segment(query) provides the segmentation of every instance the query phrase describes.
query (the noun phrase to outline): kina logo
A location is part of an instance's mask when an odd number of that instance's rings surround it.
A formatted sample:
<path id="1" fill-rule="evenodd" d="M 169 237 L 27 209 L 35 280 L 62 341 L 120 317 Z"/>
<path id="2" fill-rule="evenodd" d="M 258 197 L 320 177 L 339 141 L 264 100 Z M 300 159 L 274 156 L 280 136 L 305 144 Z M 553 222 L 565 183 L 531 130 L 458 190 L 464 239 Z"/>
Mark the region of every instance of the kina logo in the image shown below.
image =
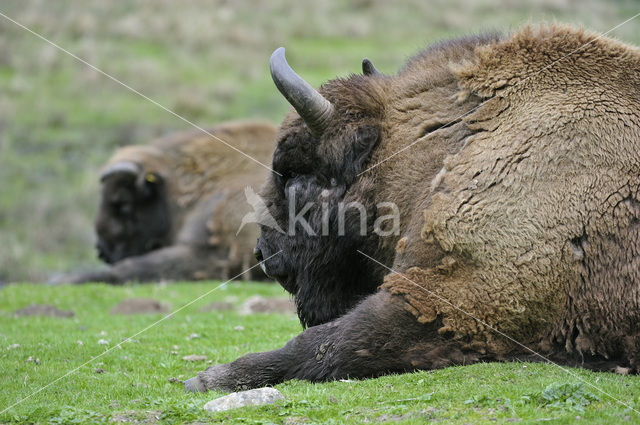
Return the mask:
<path id="1" fill-rule="evenodd" d="M 271 228 L 281 233 L 285 233 L 278 224 L 269 211 L 263 199 L 250 187 L 246 187 L 244 191 L 247 203 L 252 206 L 254 211 L 246 214 L 243 217 L 239 228 L 235 235 L 237 236 L 246 224 L 254 223 Z"/>

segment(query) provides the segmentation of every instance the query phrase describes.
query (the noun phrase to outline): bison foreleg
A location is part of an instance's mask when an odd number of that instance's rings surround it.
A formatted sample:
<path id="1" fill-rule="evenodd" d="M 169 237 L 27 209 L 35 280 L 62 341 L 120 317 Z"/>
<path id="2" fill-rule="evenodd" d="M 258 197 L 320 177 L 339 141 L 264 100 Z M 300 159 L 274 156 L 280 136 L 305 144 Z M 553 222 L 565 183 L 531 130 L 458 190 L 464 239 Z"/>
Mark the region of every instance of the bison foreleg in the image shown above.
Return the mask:
<path id="1" fill-rule="evenodd" d="M 436 332 L 436 323 L 421 324 L 407 311 L 404 300 L 385 291 L 381 291 L 370 296 L 349 313 L 335 321 L 309 328 L 288 342 L 283 348 L 273 351 L 246 355 L 231 363 L 212 366 L 185 382 L 185 389 L 192 391 L 204 391 L 208 389 L 236 390 L 272 385 L 291 379 L 301 379 L 313 381 L 323 381 L 336 379 L 373 377 L 389 373 L 442 367 L 452 364 L 471 362 L 474 358 L 463 355 L 457 344 L 444 340 Z"/>
<path id="2" fill-rule="evenodd" d="M 55 283 L 70 283 L 103 282 L 117 284 L 130 281 L 149 282 L 163 279 L 170 280 L 190 280 L 217 277 L 221 275 L 220 269 L 227 264 L 222 259 L 218 265 L 215 260 L 219 260 L 223 255 L 216 255 L 215 248 L 205 247 L 201 248 L 188 245 L 176 245 L 152 251 L 143 255 L 130 257 L 116 263 L 108 269 L 68 275 L 57 278 Z"/>

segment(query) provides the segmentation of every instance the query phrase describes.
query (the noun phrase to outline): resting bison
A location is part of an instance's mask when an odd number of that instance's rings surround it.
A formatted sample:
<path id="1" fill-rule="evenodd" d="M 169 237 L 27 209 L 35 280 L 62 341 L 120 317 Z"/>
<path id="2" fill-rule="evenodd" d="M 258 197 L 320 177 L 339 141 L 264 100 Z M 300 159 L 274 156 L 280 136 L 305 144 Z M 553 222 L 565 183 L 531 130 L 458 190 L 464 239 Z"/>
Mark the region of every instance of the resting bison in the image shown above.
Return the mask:
<path id="1" fill-rule="evenodd" d="M 159 139 L 149 144 L 125 147 L 117 151 L 101 173 L 102 197 L 95 223 L 99 258 L 114 266 L 106 270 L 79 274 L 62 280 L 74 282 L 99 281 L 118 283 L 131 280 L 144 281 L 163 279 L 179 280 L 229 278 L 256 264 L 252 253 L 259 231 L 255 224 L 246 226 L 236 237 L 243 216 L 251 210 L 243 193 L 247 186 L 260 187 L 269 170 L 202 132 L 194 131 Z M 276 128 L 270 124 L 254 122 L 221 124 L 207 131 L 262 163 L 268 163 L 275 144 Z M 256 279 L 264 276 L 258 267 L 243 277 Z"/>
<path id="2" fill-rule="evenodd" d="M 271 69 L 276 85 L 297 111 L 289 114 L 280 127 L 272 174 L 261 191 L 273 216 L 285 230 L 292 218 L 286 206 L 315 205 L 304 211 L 315 237 L 297 221 L 295 232 L 284 234 L 263 226 L 258 246 L 266 271 L 295 296 L 301 321 L 310 327 L 279 350 L 244 356 L 231 363 L 213 366 L 185 383 L 188 390 L 229 389 L 268 385 L 294 378 L 316 381 L 350 377 L 372 377 L 387 373 L 509 359 L 546 360 L 604 370 L 618 366 L 636 373 L 640 365 L 640 50 L 581 30 L 556 26 L 524 29 L 510 36 L 488 35 L 439 43 L 416 55 L 396 76 L 384 76 L 367 63 L 365 74 L 329 81 L 317 93 L 287 66 L 282 48 L 272 55 Z M 319 233 L 324 213 L 333 229 L 339 203 L 357 201 L 366 207 L 368 230 L 362 237 L 356 209 L 346 216 L 345 235 Z M 401 214 L 399 234 L 382 237 L 370 230 L 380 202 L 395 202 Z"/>

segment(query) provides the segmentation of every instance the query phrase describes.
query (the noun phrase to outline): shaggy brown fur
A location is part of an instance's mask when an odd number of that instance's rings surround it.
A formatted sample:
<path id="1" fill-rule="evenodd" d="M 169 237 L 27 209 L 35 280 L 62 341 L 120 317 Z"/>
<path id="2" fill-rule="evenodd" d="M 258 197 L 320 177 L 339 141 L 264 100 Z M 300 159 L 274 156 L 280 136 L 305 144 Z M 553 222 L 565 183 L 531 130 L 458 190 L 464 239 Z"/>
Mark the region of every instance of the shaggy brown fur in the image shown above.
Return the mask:
<path id="1" fill-rule="evenodd" d="M 251 387 L 296 378 L 314 380 L 374 376 L 389 372 L 433 368 L 493 359 L 537 358 L 503 334 L 556 361 L 603 370 L 618 366 L 637 371 L 640 367 L 640 192 L 640 49 L 581 30 L 562 26 L 527 27 L 510 36 L 471 37 L 437 45 L 416 56 L 397 76 L 369 75 L 331 81 L 319 90 L 336 110 L 322 136 L 315 139 L 295 112 L 282 123 L 273 166 L 286 177 L 271 177 L 263 191 L 276 218 L 282 217 L 282 187 L 302 181 L 309 198 L 323 189 L 334 195 L 324 182 L 334 175 L 345 181 L 342 201 L 358 200 L 368 206 L 387 201 L 396 202 L 402 215 L 400 235 L 349 240 L 350 234 L 328 247 L 315 239 L 302 250 L 300 243 L 263 229 L 259 245 L 266 256 L 281 249 L 286 254 L 265 264 L 268 272 L 282 277 L 281 283 L 299 297 L 312 287 L 316 295 L 302 303 L 302 317 L 322 318 L 280 350 L 245 356 L 230 364 L 213 366 L 186 384 L 188 389 Z M 370 288 L 356 279 L 362 274 L 382 288 L 348 311 L 318 309 L 335 298 L 346 304 L 354 286 Z M 348 278 L 335 273 L 342 258 L 350 258 L 353 246 L 400 273 L 390 273 L 369 260 L 365 264 L 352 261 Z M 365 154 L 365 163 L 343 163 L 354 151 Z M 287 178 L 287 166 L 297 171 Z"/>
<path id="2" fill-rule="evenodd" d="M 119 149 L 105 166 L 105 170 L 125 160 L 139 165 L 141 179 L 129 176 L 127 172 L 110 175 L 103 182 L 102 202 L 96 221 L 99 248 L 106 260 L 111 255 L 108 251 L 120 247 L 114 266 L 106 272 L 86 273 L 74 277 L 73 281 L 103 280 L 115 283 L 131 280 L 144 281 L 162 279 L 182 280 L 203 279 L 226 279 L 256 264 L 252 251 L 259 231 L 254 223 L 249 224 L 237 235 L 243 216 L 252 211 L 243 194 L 246 186 L 257 190 L 268 173 L 268 169 L 200 131 L 190 131 L 155 140 L 147 145 L 130 146 Z M 276 128 L 270 124 L 261 122 L 236 122 L 222 124 L 207 130 L 212 134 L 264 164 L 269 164 L 275 141 Z M 243 277 L 258 279 L 265 275 L 257 268 Z M 146 190 L 140 191 L 134 183 L 140 179 Z M 129 207 L 126 214 L 120 214 L 123 202 Z M 143 191 L 149 199 L 139 200 Z M 159 246 L 149 249 L 151 243 Z M 146 209 L 148 215 L 140 215 Z"/>
<path id="3" fill-rule="evenodd" d="M 430 264 L 424 259 L 411 259 L 419 266 L 407 269 L 406 277 L 447 300 L 474 317 L 539 351 L 549 352 L 553 344 L 559 344 L 569 352 L 630 361 L 629 365 L 637 370 L 635 340 L 638 336 L 640 267 L 638 252 L 640 245 L 640 175 L 640 160 L 637 143 L 640 139 L 640 51 L 591 33 L 558 27 L 523 30 L 506 41 L 477 49 L 477 61 L 453 67 L 463 92 L 481 96 L 485 102 L 464 120 L 473 133 L 459 152 L 446 157 L 442 171 L 429 188 L 431 203 L 425 211 L 421 238 L 426 250 L 445 251 L 440 264 Z M 422 323 L 442 318 L 440 333 L 450 332 L 466 343 L 496 355 L 521 348 L 406 280 L 392 274 L 382 288 L 405 295 L 412 309 Z M 572 56 L 549 67 L 550 63 L 577 51 Z"/>

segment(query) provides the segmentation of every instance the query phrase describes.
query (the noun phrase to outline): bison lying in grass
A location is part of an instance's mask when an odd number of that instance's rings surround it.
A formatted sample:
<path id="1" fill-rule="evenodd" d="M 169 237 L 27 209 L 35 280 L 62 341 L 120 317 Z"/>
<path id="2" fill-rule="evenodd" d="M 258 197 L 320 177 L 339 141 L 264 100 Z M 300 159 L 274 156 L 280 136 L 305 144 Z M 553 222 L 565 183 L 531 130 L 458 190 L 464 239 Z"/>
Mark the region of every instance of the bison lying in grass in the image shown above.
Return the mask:
<path id="1" fill-rule="evenodd" d="M 291 228 L 291 203 L 298 215 L 305 204 L 305 224 L 297 214 L 293 232 L 283 233 L 263 226 L 257 252 L 267 272 L 295 296 L 302 324 L 311 326 L 279 350 L 243 356 L 232 363 L 212 366 L 184 384 L 191 390 L 248 388 L 274 384 L 293 378 L 317 381 L 349 377 L 371 377 L 387 373 L 436 368 L 491 360 L 538 359 L 602 370 L 618 367 L 634 373 L 640 368 L 640 49 L 578 29 L 555 26 L 523 29 L 509 36 L 492 35 L 466 38 L 435 44 L 411 59 L 396 76 L 382 75 L 366 62 L 364 74 L 328 82 L 316 92 L 288 67 L 281 48 L 272 55 L 271 70 L 277 86 L 295 109 L 282 122 L 273 159 L 274 171 L 261 192 L 281 229 Z M 381 202 L 393 202 L 401 212 L 398 233 L 382 237 L 371 229 Z M 335 233 L 339 204 L 354 201 L 366 207 L 368 232 L 362 235 L 357 208 L 347 214 L 343 236 Z M 326 216 L 331 232 L 320 231 Z"/>
<path id="2" fill-rule="evenodd" d="M 201 131 L 193 131 L 158 139 L 149 144 L 125 147 L 117 151 L 107 164 L 101 174 L 102 198 L 95 222 L 98 254 L 101 259 L 112 265 L 109 269 L 66 276 L 59 280 L 78 283 L 92 281 L 115 283 L 130 281 L 216 279 L 227 279 L 256 264 L 252 253 L 259 228 L 254 224 L 246 226 L 236 235 L 244 215 L 251 210 L 244 196 L 246 186 L 260 187 L 269 170 Z M 276 128 L 270 124 L 254 122 L 225 123 L 207 131 L 262 163 L 268 163 L 275 144 Z M 259 268 L 254 268 L 243 277 L 256 279 L 264 277 Z"/>

